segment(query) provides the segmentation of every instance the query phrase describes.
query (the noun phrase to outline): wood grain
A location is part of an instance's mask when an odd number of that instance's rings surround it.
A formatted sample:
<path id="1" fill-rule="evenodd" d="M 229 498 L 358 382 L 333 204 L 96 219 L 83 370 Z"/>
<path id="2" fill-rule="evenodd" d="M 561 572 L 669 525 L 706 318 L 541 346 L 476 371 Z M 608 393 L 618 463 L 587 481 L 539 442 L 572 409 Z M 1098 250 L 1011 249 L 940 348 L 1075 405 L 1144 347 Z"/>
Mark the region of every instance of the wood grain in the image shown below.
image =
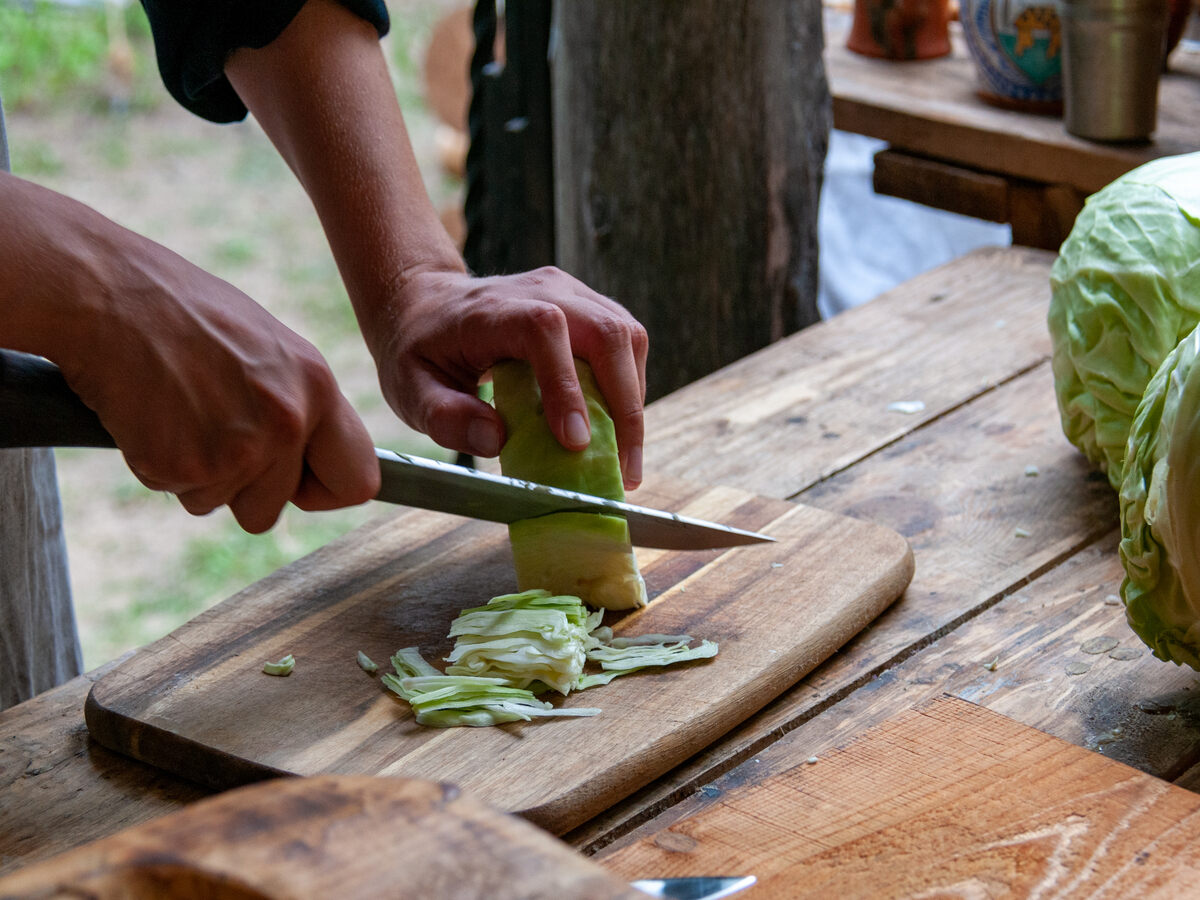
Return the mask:
<path id="1" fill-rule="evenodd" d="M 903 598 L 875 621 L 871 628 L 767 707 L 667 776 L 601 814 L 567 839 L 574 845 L 595 850 L 650 815 L 683 798 L 742 761 L 760 757 L 766 747 L 832 705 L 837 708 L 874 688 L 891 668 L 972 619 L 1037 576 L 1060 565 L 1111 531 L 1117 523 L 1116 501 L 1105 481 L 1092 475 L 1082 457 L 1062 438 L 1047 364 L 1043 364 L 899 440 L 891 446 L 801 494 L 805 501 L 840 513 L 880 522 L 906 536 L 914 551 L 917 571 Z M 837 712 L 845 720 L 857 728 L 857 712 Z M 945 673 L 929 673 L 930 684 L 941 684 Z M 1039 475 L 1024 474 L 1032 464 Z"/>
<path id="2" fill-rule="evenodd" d="M 236 900 L 286 900 L 334 896 L 348 900 L 384 897 L 518 900 L 565 897 L 598 900 L 645 896 L 526 822 L 500 814 L 446 783 L 344 776 L 307 779 L 291 778 L 231 791 L 174 814 L 74 850 L 0 880 L 0 898 L 87 897 L 96 900 L 156 900 L 161 897 Z"/>
<path id="3" fill-rule="evenodd" d="M 648 408 L 646 469 L 707 483 L 726 484 L 766 496 L 790 497 L 873 454 L 907 434 L 1049 358 L 1050 344 L 1045 322 L 1052 255 L 1032 249 L 992 248 L 979 250 L 915 278 L 874 301 L 822 322 L 678 391 Z M 921 401 L 925 409 L 912 415 L 888 410 L 895 401 Z"/>
<path id="4" fill-rule="evenodd" d="M 730 783 L 805 759 L 824 737 L 842 744 L 871 723 L 947 689 L 1030 699 L 1027 711 L 1010 704 L 1005 712 L 1047 726 L 1062 722 L 1060 736 L 1090 746 L 1140 700 L 1159 698 L 1163 711 L 1139 716 L 1120 742 L 1103 744 L 1104 752 L 1134 761 L 1144 753 L 1159 773 L 1172 773 L 1194 760 L 1190 693 L 1169 699 L 1191 676 L 1168 665 L 1122 679 L 1123 667 L 1151 665 L 1152 660 L 1100 661 L 1084 677 L 1065 678 L 1050 633 L 1058 627 L 1062 641 L 1120 623 L 1069 612 L 1039 620 L 1047 636 L 1031 639 L 1050 648 L 989 672 L 974 661 L 991 662 L 1005 633 L 1028 634 L 1030 615 L 998 619 L 1035 585 L 1061 572 L 1055 591 L 1084 603 L 1112 592 L 1114 573 L 1094 551 L 1117 524 L 1114 498 L 1060 434 L 1049 386 L 1045 317 L 1049 253 L 1007 248 L 974 253 L 897 288 L 880 299 L 795 336 L 650 406 L 647 471 L 777 497 L 792 497 L 839 514 L 859 515 L 908 535 L 915 548 L 916 574 L 902 601 L 790 690 L 688 760 L 569 833 L 570 844 L 593 851 L 670 807 Z M 202 793 L 194 786 L 104 750 L 84 734 L 79 712 L 89 682 L 80 679 L 0 716 L 0 769 L 11 782 L 0 790 L 0 871 L 6 871 L 190 802 Z M 913 416 L 880 412 L 892 399 L 925 399 L 926 410 Z M 632 498 L 651 505 L 671 499 L 650 485 Z M 660 575 L 669 584 L 687 577 L 687 568 Z M 335 556 L 320 564 L 333 574 L 342 563 Z M 933 668 L 919 667 L 926 654 L 940 654 Z M 1005 695 L 1006 676 L 1025 672 Z M 941 653 L 960 632 L 967 643 Z M 1031 462 L 1040 468 L 1036 478 L 1023 475 Z M 912 383 L 929 386 L 929 393 L 906 390 Z M 1018 524 L 1037 538 L 1017 538 Z M 820 427 L 828 415 L 839 430 Z M 1139 682 L 1144 694 L 1126 693 Z"/>
<path id="5" fill-rule="evenodd" d="M 86 708 L 89 731 L 104 745 L 212 787 L 226 787 L 284 773 L 389 775 L 453 781 L 501 810 L 521 813 L 554 833 L 568 830 L 699 750 L 805 675 L 870 622 L 901 593 L 911 576 L 911 554 L 900 535 L 870 523 L 725 488 L 668 491 L 668 509 L 765 530 L 780 543 L 721 552 L 642 554 L 652 604 L 618 621 L 617 633 L 687 633 L 717 641 L 721 649 L 715 660 L 627 677 L 562 702 L 564 706 L 600 706 L 602 715 L 486 728 L 431 729 L 415 725 L 408 709 L 354 663 L 358 649 L 383 663 L 401 646 L 418 646 L 431 661 L 450 652 L 449 623 L 459 611 L 512 588 L 511 560 L 504 528 L 411 510 L 330 545 L 212 609 L 106 674 L 93 688 Z M 294 653 L 297 669 L 285 679 L 262 675 L 262 664 Z M 853 558 L 838 552 L 854 545 Z"/>
<path id="6" fill-rule="evenodd" d="M 1069 136 L 1060 118 L 999 109 L 982 101 L 976 94 L 976 75 L 956 25 L 952 32 L 954 52 L 949 58 L 899 63 L 860 56 L 844 48 L 847 22 L 834 16 L 827 18 L 826 64 L 833 101 L 834 127 L 878 138 L 898 149 L 984 171 L 1040 183 L 1068 185 L 1088 195 L 1131 169 L 1154 158 L 1200 150 L 1200 53 L 1183 49 L 1172 55 L 1172 67 L 1160 82 L 1158 127 L 1153 142 L 1134 144 L 1104 144 Z"/>
<path id="7" fill-rule="evenodd" d="M 742 4 L 733 16 L 724 0 L 692 0 L 685 16 L 669 5 L 630 0 L 576 0 L 556 10 L 552 78 L 556 263 L 602 294 L 618 299 L 646 327 L 653 350 L 646 361 L 646 393 L 652 400 L 818 320 L 818 202 L 831 113 L 822 59 L 819 0 L 759 1 Z"/>
<path id="8" fill-rule="evenodd" d="M 1200 872 L 1200 797 L 962 700 L 946 698 L 895 715 L 846 746 L 771 778 L 720 795 L 694 814 L 600 860 L 616 874 L 652 869 L 676 875 L 723 867 L 757 875 L 756 897 L 882 898 L 952 896 L 1024 897 L 1183 896 L 1190 893 Z"/>
<path id="9" fill-rule="evenodd" d="M 890 149 L 882 149 L 873 155 L 872 185 L 875 193 L 892 196 L 966 216 L 1004 223 L 1009 222 L 1009 183 L 1006 178 Z"/>
<path id="10" fill-rule="evenodd" d="M 89 740 L 82 714 L 86 694 L 100 671 L 74 679 L 27 702 L 0 713 L 0 849 L 0 874 L 175 810 L 206 795 L 206 790 L 110 751 Z"/>

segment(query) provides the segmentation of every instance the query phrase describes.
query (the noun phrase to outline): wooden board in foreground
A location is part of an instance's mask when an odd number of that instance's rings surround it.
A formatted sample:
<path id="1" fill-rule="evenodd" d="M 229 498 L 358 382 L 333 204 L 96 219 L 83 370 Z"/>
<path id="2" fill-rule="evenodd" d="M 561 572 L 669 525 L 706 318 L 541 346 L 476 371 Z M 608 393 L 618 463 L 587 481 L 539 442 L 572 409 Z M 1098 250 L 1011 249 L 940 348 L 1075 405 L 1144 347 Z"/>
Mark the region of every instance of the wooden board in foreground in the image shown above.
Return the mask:
<path id="1" fill-rule="evenodd" d="M 617 875 L 649 870 L 666 877 L 729 870 L 758 876 L 754 898 L 804 898 L 1189 896 L 1200 877 L 1200 796 L 962 700 L 942 698 L 898 714 L 847 745 L 762 782 L 720 793 L 692 814 L 598 860 Z"/>
<path id="2" fill-rule="evenodd" d="M 0 880 L 0 899 L 43 897 L 87 897 L 96 900 L 156 900 L 161 897 L 266 900 L 336 897 L 346 900 L 386 897 L 522 900 L 572 898 L 579 900 L 629 900 L 645 896 L 526 822 L 493 811 L 451 785 L 400 779 L 330 776 L 310 779 L 285 779 L 239 789 L 200 802 L 180 812 L 86 845 Z"/>
<path id="3" fill-rule="evenodd" d="M 800 679 L 867 625 L 903 591 L 913 573 L 908 543 L 894 531 L 869 522 L 734 490 L 674 484 L 639 491 L 639 502 L 766 532 L 779 542 L 719 552 L 638 551 L 652 601 L 648 607 L 614 622 L 617 633 L 684 633 L 717 641 L 721 652 L 711 660 L 628 676 L 561 701 L 566 706 L 600 707 L 603 713 L 591 718 L 552 719 L 487 728 L 434 729 L 416 725 L 407 706 L 356 665 L 357 650 L 384 664 L 399 647 L 417 646 L 431 662 L 447 656 L 449 624 L 459 611 L 514 588 L 505 528 L 415 510 L 366 526 L 220 604 L 106 673 L 92 688 L 85 711 L 90 732 L 102 745 L 210 786 L 224 788 L 283 774 L 385 775 L 453 782 L 501 811 L 520 813 L 555 834 L 574 827 L 702 749 Z M 291 652 L 298 662 L 287 678 L 265 676 L 261 666 Z"/>

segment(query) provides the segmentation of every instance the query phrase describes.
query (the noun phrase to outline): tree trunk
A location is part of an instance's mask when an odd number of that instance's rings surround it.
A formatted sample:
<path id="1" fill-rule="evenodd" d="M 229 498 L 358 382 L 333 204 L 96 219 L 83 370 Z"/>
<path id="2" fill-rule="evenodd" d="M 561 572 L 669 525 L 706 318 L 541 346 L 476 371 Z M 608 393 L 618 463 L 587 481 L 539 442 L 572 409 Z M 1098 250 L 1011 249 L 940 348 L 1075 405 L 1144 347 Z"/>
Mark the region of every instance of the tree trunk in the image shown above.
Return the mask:
<path id="1" fill-rule="evenodd" d="M 555 6 L 556 43 L 552 46 L 553 124 L 556 188 L 556 264 L 596 289 L 618 300 L 645 324 L 651 339 L 648 393 L 652 400 L 817 320 L 817 209 L 832 111 L 822 58 L 823 38 L 820 0 L 691 0 L 687 3 L 634 0 L 558 0 Z"/>

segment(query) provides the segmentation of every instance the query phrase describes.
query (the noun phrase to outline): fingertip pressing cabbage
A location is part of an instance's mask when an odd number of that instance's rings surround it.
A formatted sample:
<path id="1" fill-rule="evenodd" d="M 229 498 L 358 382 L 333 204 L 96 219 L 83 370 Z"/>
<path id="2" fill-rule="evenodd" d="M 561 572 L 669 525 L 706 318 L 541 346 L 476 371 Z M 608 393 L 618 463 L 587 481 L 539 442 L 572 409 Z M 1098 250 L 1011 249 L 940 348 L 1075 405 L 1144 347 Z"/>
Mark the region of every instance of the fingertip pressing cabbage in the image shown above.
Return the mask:
<path id="1" fill-rule="evenodd" d="M 1129 624 L 1158 657 L 1200 670 L 1200 362 L 1200 327 L 1192 332 L 1168 355 L 1151 380 L 1136 413 L 1129 437 L 1120 496 L 1122 538 L 1119 549 L 1125 576 L 1121 590 Z"/>
<path id="2" fill-rule="evenodd" d="M 647 604 L 646 590 L 630 540 L 627 522 L 619 516 L 565 512 L 519 521 L 508 526 L 519 590 L 545 589 L 554 594 L 580 597 L 590 606 L 611 609 L 636 608 Z M 504 475 L 616 500 L 624 499 L 614 425 L 589 365 L 576 359 L 576 369 L 586 402 L 591 429 L 590 444 L 582 451 L 569 451 L 556 440 L 544 417 L 539 386 L 530 366 L 522 361 L 506 361 L 493 368 L 495 406 L 505 423 L 507 438 L 499 458 Z"/>
<path id="3" fill-rule="evenodd" d="M 1160 159 L 1131 171 L 1088 198 L 1052 268 L 1048 324 L 1052 340 L 1055 389 L 1064 433 L 1107 477 L 1114 488 L 1120 489 L 1124 454 L 1132 419 L 1149 381 L 1168 354 L 1200 321 L 1200 152 Z"/>

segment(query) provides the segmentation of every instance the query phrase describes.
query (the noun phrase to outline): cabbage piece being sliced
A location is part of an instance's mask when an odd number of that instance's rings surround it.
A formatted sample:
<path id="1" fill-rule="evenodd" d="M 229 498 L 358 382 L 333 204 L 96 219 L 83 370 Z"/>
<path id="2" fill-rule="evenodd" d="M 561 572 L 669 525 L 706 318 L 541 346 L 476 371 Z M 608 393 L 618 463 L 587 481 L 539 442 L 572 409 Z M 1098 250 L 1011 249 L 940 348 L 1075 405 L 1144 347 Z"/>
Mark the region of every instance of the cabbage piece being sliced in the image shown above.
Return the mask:
<path id="1" fill-rule="evenodd" d="M 617 500 L 625 499 L 613 423 L 589 365 L 577 358 L 576 369 L 585 398 L 591 430 L 589 446 L 575 453 L 561 446 L 545 420 L 540 391 L 530 365 L 522 361 L 507 361 L 493 367 L 494 404 L 505 424 L 507 437 L 499 458 L 504 475 Z M 622 517 L 591 513 L 558 513 L 514 523 L 508 527 L 519 589 L 542 588 L 554 593 L 581 597 L 589 606 L 621 610 L 644 606 L 648 598 L 629 537 L 628 526 Z"/>
<path id="2" fill-rule="evenodd" d="M 1137 406 L 1153 374 L 1178 342 L 1200 322 L 1200 171 L 1200 152 L 1158 159 L 1130 171 L 1087 199 L 1051 270 L 1051 299 L 1048 315 L 1056 396 L 1064 434 L 1107 476 L 1112 487 L 1120 490 L 1126 444 Z"/>
<path id="3" fill-rule="evenodd" d="M 1200 361 L 1200 327 L 1183 339 L 1154 374 L 1137 409 L 1128 441 L 1120 494 L 1121 528 L 1120 556 L 1125 573 L 1121 589 L 1129 624 L 1158 657 L 1200 670 Z"/>

